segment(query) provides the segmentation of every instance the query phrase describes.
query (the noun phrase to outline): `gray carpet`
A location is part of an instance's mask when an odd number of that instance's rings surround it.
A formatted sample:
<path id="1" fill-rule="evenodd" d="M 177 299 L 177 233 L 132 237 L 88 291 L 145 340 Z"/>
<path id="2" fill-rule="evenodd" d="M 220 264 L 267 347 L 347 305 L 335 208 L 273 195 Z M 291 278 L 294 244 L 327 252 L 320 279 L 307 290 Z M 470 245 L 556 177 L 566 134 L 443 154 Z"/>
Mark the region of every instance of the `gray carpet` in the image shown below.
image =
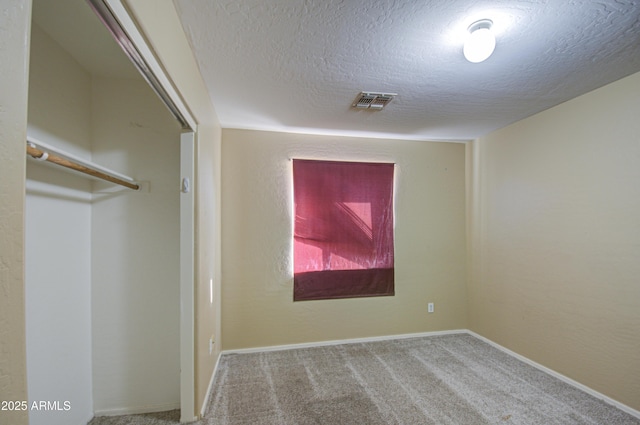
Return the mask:
<path id="1" fill-rule="evenodd" d="M 522 362 L 468 334 L 461 334 L 248 354 L 228 354 L 221 358 L 206 416 L 197 425 L 292 424 L 362 424 L 371 425 L 394 424 L 499 424 L 548 425 L 557 424 L 640 425 L 640 420 Z M 175 411 L 164 414 L 127 416 L 115 418 L 95 418 L 89 425 L 165 425 L 178 423 L 179 414 Z"/>

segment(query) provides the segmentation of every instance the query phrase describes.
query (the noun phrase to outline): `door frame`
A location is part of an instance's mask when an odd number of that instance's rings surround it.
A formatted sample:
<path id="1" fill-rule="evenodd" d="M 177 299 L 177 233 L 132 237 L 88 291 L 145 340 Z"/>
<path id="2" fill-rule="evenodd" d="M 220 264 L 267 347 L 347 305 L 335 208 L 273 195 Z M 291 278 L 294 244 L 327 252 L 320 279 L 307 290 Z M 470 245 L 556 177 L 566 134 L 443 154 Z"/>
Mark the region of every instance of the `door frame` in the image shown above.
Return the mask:
<path id="1" fill-rule="evenodd" d="M 195 270 L 195 194 L 194 186 L 195 182 L 195 132 L 189 131 L 181 133 L 180 142 L 180 173 L 181 177 L 180 210 L 180 388 L 181 422 L 191 422 L 196 419 L 195 406 Z"/>

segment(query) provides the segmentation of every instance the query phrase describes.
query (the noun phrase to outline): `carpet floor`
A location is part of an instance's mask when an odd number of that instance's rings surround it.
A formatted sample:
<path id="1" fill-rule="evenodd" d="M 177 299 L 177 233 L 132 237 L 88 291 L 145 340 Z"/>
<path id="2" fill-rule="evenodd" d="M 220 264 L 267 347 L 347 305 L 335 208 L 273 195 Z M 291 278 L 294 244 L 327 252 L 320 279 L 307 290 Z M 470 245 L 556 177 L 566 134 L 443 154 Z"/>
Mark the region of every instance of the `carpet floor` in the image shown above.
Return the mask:
<path id="1" fill-rule="evenodd" d="M 246 425 L 250 424 L 281 425 L 340 425 L 344 424 L 381 425 L 393 424 L 476 425 L 488 424 L 523 425 L 583 424 L 602 425 L 640 425 L 640 420 L 513 357 L 468 334 L 457 334 L 246 354 L 227 354 L 221 357 L 206 415 L 197 425 Z M 178 411 L 153 414 L 94 418 L 88 425 L 174 425 L 180 420 Z"/>

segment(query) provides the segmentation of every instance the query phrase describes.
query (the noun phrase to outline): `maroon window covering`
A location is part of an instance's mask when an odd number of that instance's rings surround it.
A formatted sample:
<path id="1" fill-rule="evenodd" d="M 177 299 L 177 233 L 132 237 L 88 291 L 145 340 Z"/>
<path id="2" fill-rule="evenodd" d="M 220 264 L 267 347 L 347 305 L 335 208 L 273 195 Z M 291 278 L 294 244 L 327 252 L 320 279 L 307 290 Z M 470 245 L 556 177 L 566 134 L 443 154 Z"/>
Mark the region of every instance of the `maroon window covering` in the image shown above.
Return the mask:
<path id="1" fill-rule="evenodd" d="M 394 164 L 303 160 L 293 160 L 293 171 L 295 216 L 294 231 L 294 301 L 339 298 L 394 295 L 393 191 Z"/>

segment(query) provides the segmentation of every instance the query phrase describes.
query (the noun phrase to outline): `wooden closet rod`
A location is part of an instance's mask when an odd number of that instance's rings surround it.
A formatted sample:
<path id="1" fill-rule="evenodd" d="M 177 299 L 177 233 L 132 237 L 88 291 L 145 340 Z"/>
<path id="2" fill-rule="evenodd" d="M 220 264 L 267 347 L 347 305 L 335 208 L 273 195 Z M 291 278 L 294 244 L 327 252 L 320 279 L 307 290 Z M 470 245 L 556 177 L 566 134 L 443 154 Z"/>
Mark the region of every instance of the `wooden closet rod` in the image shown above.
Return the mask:
<path id="1" fill-rule="evenodd" d="M 134 183 L 128 182 L 119 178 L 111 176 L 105 173 L 83 165 L 71 161 L 51 153 L 49 153 L 27 144 L 27 154 L 38 160 L 44 160 L 82 173 L 108 181 L 134 190 L 139 190 L 140 186 Z"/>

